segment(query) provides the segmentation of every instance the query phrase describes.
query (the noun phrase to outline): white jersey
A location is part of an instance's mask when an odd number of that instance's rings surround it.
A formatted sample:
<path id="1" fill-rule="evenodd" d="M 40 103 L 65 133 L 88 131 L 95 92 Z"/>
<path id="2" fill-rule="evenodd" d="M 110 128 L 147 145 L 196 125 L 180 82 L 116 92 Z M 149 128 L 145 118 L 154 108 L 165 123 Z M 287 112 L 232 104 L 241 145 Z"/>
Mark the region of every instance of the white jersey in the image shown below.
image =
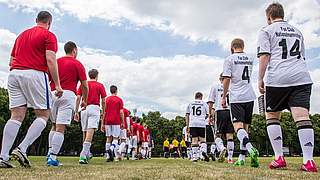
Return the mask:
<path id="1" fill-rule="evenodd" d="M 224 63 L 223 72 L 223 76 L 231 78 L 231 83 L 229 92 L 230 96 L 230 103 L 241 103 L 253 101 L 257 98 L 256 97 L 255 93 L 251 84 L 251 78 L 253 63 L 253 59 L 250 57 L 245 53 L 235 53 L 226 58 L 226 59 Z"/>
<path id="2" fill-rule="evenodd" d="M 186 114 L 189 114 L 189 127 L 205 127 L 206 125 L 206 120 L 207 116 L 209 113 L 209 108 L 206 102 L 202 100 L 194 100 L 193 102 L 189 104 L 186 110 Z"/>
<path id="3" fill-rule="evenodd" d="M 228 102 L 227 104 L 227 108 L 223 108 L 221 104 L 222 97 L 223 93 L 223 84 L 219 83 L 221 84 L 217 84 L 217 85 L 212 87 L 208 98 L 208 102 L 210 102 L 214 103 L 214 107 L 215 111 L 222 110 L 230 109 L 229 108 Z M 227 97 L 228 99 L 228 96 Z"/>
<path id="4" fill-rule="evenodd" d="M 187 131 L 187 127 L 186 125 L 183 129 L 182 135 L 183 133 L 184 139 L 187 143 L 188 141 L 188 136 Z"/>
<path id="5" fill-rule="evenodd" d="M 267 69 L 266 80 L 265 85 L 275 87 L 285 87 L 301 85 L 307 84 L 311 84 L 312 82 L 311 78 L 306 65 L 305 58 L 305 53 L 304 40 L 303 36 L 299 30 L 291 25 L 284 21 L 279 21 L 265 27 L 260 31 L 258 41 L 258 47 L 257 49 L 258 57 L 263 54 L 270 54 L 270 60 Z"/>

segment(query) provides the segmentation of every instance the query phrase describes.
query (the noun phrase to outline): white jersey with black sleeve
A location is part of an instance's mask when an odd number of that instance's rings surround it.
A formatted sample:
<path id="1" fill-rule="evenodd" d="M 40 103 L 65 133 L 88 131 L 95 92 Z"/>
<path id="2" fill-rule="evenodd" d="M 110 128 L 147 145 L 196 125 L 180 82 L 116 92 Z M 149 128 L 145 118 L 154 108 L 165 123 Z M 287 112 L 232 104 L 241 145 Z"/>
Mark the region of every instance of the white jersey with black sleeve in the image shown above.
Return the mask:
<path id="1" fill-rule="evenodd" d="M 265 27 L 260 31 L 258 39 L 257 55 L 259 57 L 264 54 L 270 54 L 270 60 L 267 67 L 265 81 L 265 85 L 272 87 L 286 87 L 302 85 L 307 84 L 312 84 L 312 80 L 308 71 L 305 59 L 305 54 L 304 39 L 302 33 L 298 29 L 284 21 L 279 21 L 271 24 Z"/>
<path id="2" fill-rule="evenodd" d="M 253 59 L 250 57 L 245 53 L 235 53 L 226 58 L 226 59 L 224 63 L 223 72 L 223 76 L 231 79 L 230 90 L 229 88 L 230 99 L 230 103 L 243 103 L 253 101 L 256 99 L 256 96 L 251 83 L 251 77 L 253 65 Z"/>
<path id="3" fill-rule="evenodd" d="M 198 127 L 205 128 L 206 126 L 206 119 L 209 113 L 209 108 L 206 102 L 202 100 L 194 100 L 193 102 L 189 104 L 186 110 L 186 114 L 189 114 L 189 127 Z"/>
<path id="4" fill-rule="evenodd" d="M 222 110 L 224 110 L 229 109 L 229 105 L 227 102 L 227 107 L 225 108 L 222 107 L 221 103 L 223 92 L 223 83 L 222 85 L 221 83 L 216 85 L 211 88 L 210 93 L 208 98 L 208 102 L 214 103 L 214 107 L 215 111 Z M 229 96 L 230 95 L 227 95 L 227 99 Z"/>

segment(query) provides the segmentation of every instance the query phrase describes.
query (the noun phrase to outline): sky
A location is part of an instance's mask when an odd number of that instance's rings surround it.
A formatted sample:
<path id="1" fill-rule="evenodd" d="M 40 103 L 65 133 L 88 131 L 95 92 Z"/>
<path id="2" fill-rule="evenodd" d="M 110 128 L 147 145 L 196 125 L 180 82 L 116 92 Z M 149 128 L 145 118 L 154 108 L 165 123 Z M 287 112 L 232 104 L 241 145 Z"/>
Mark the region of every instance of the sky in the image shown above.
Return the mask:
<path id="1" fill-rule="evenodd" d="M 172 119 L 177 115 L 183 116 L 187 105 L 193 98 L 195 92 L 200 91 L 204 93 L 204 98 L 207 99 L 210 87 L 218 83 L 218 76 L 221 72 L 224 59 L 230 54 L 229 50 L 230 43 L 233 38 L 239 37 L 245 40 L 245 51 L 255 58 L 256 44 L 259 30 L 266 25 L 266 20 L 264 10 L 271 1 L 261 0 L 244 0 L 240 2 L 235 0 L 214 1 L 210 0 L 188 0 L 184 1 L 174 0 L 69 0 L 0 0 L 0 86 L 7 87 L 8 63 L 12 46 L 17 35 L 26 29 L 35 25 L 35 18 L 38 11 L 47 10 L 53 14 L 53 23 L 51 31 L 55 33 L 58 39 L 59 45 L 58 57 L 63 56 L 63 44 L 70 40 L 76 42 L 79 48 L 79 54 L 78 59 L 84 64 L 87 71 L 96 67 L 100 72 L 99 79 L 108 89 L 110 85 L 117 85 L 119 89 L 119 95 L 124 99 L 125 105 L 130 110 L 137 107 L 139 114 L 151 111 L 160 111 L 164 117 Z M 320 113 L 320 0 L 280 0 L 285 9 L 285 20 L 301 30 L 305 39 L 307 62 L 312 78 L 314 82 L 311 101 L 311 113 Z M 253 87 L 257 90 L 257 58 L 255 64 L 253 74 Z"/>

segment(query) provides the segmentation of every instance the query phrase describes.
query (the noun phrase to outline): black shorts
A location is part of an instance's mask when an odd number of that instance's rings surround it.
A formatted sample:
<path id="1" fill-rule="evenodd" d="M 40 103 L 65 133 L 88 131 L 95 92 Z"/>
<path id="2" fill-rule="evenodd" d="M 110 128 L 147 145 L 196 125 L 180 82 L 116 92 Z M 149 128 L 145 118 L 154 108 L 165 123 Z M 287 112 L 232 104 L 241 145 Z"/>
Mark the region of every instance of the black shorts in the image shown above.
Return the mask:
<path id="1" fill-rule="evenodd" d="M 218 134 L 234 133 L 234 128 L 232 123 L 230 114 L 230 110 L 217 110 L 216 113 L 217 113 L 216 122 L 217 127 L 216 132 Z"/>
<path id="2" fill-rule="evenodd" d="M 169 152 L 169 147 L 164 147 L 164 152 Z"/>
<path id="3" fill-rule="evenodd" d="M 178 152 L 178 147 L 173 147 L 173 152 Z"/>
<path id="4" fill-rule="evenodd" d="M 190 134 L 192 138 L 201 137 L 201 138 L 205 138 L 206 129 L 205 128 L 197 127 L 190 127 Z"/>
<path id="5" fill-rule="evenodd" d="M 287 87 L 271 87 L 267 86 L 266 89 L 266 111 L 269 112 L 277 112 L 286 109 L 290 110 L 290 107 L 300 107 L 305 108 L 309 110 L 310 106 L 310 99 L 312 87 L 312 84 L 306 84 L 308 85 L 303 85 Z"/>
<path id="6" fill-rule="evenodd" d="M 206 142 L 214 142 L 214 136 L 212 128 L 213 129 L 214 128 L 213 125 L 206 125 Z"/>
<path id="7" fill-rule="evenodd" d="M 254 101 L 250 101 L 252 102 L 238 103 L 232 103 L 230 104 L 230 108 L 232 116 L 232 119 L 233 123 L 240 122 L 247 124 L 251 124 L 252 116 L 253 111 Z"/>

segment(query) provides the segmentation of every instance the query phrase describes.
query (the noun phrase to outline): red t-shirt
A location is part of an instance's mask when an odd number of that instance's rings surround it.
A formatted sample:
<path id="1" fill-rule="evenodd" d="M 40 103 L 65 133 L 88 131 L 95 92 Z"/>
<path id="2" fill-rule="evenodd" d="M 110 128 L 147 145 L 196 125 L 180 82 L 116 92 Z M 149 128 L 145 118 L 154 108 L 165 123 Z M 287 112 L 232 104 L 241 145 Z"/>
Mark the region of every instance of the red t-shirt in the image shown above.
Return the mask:
<path id="1" fill-rule="evenodd" d="M 123 102 L 121 98 L 113 95 L 106 98 L 106 102 L 105 119 L 105 125 L 120 125 L 121 123 L 120 110 L 123 109 Z"/>
<path id="2" fill-rule="evenodd" d="M 138 131 L 140 139 L 140 141 L 143 141 L 143 138 L 144 126 L 138 123 Z"/>
<path id="3" fill-rule="evenodd" d="M 86 72 L 84 67 L 81 63 L 81 62 L 76 59 L 72 57 L 64 56 L 66 57 L 62 57 L 57 60 L 59 76 L 61 87 L 64 90 L 68 90 L 73 91 L 76 95 L 77 91 L 77 85 L 79 81 L 87 80 L 86 76 Z M 55 84 L 52 80 L 50 83 L 51 89 L 53 92 L 55 89 Z"/>
<path id="4" fill-rule="evenodd" d="M 146 128 L 144 128 L 144 142 L 148 142 L 149 130 Z"/>
<path id="5" fill-rule="evenodd" d="M 58 48 L 57 43 L 57 38 L 53 33 L 48 30 L 40 26 L 36 26 L 26 30 L 19 35 L 15 41 L 13 48 L 10 55 L 14 58 L 11 64 L 10 70 L 16 69 L 25 70 L 32 69 L 45 72 L 48 72 L 48 69 L 46 57 L 46 50 L 50 50 L 56 53 Z"/>
<path id="6" fill-rule="evenodd" d="M 137 136 L 138 128 L 138 124 L 134 122 L 132 122 L 132 129 L 133 133 L 132 131 L 132 136 Z"/>
<path id="7" fill-rule="evenodd" d="M 127 116 L 128 118 L 130 114 L 129 111 L 125 108 L 123 108 L 124 116 L 124 129 L 127 129 L 128 127 L 127 120 Z"/>
<path id="8" fill-rule="evenodd" d="M 96 105 L 100 106 L 100 97 L 103 98 L 105 98 L 107 96 L 104 85 L 96 81 L 92 80 L 90 81 L 88 81 L 89 92 L 88 95 L 88 105 Z M 77 95 L 82 95 L 82 88 L 81 85 L 78 89 Z"/>

